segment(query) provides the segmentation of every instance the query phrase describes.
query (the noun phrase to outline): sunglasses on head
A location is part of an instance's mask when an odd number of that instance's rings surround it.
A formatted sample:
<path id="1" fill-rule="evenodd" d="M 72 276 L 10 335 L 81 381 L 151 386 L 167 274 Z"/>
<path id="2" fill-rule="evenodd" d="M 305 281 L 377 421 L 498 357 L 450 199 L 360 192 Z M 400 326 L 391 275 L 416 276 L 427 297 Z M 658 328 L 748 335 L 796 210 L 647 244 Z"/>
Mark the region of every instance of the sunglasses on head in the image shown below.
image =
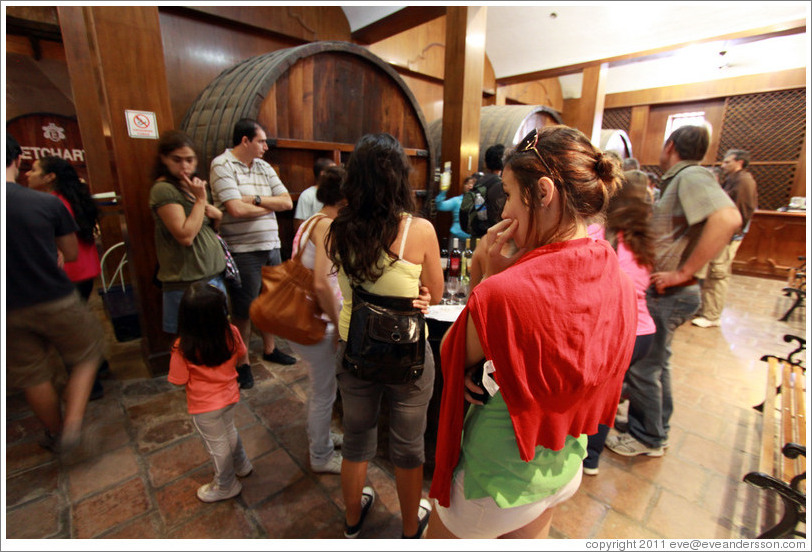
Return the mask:
<path id="1" fill-rule="evenodd" d="M 538 139 L 539 137 L 537 129 L 532 129 L 516 147 L 516 153 L 522 153 L 532 151 L 542 163 L 549 174 L 552 175 L 552 172 L 537 147 Z"/>

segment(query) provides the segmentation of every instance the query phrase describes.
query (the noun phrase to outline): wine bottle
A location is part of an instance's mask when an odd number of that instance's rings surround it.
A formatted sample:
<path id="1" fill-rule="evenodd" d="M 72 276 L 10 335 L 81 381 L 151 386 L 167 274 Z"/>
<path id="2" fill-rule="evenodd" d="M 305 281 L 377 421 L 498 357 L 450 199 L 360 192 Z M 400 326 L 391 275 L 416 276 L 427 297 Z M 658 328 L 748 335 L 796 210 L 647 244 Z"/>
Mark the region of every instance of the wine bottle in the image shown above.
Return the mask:
<path id="1" fill-rule="evenodd" d="M 462 257 L 461 264 L 462 267 L 461 272 L 461 277 L 463 281 L 467 282 L 470 278 L 470 268 L 471 260 L 473 255 L 473 251 L 471 248 L 471 238 L 466 238 L 465 244 L 465 248 L 462 253 Z"/>
<path id="2" fill-rule="evenodd" d="M 452 242 L 452 248 L 449 253 L 449 257 L 448 277 L 460 277 L 462 253 L 459 248 L 459 239 L 455 237 Z"/>
<path id="3" fill-rule="evenodd" d="M 440 257 L 441 265 L 443 272 L 443 279 L 445 280 L 448 274 L 449 258 L 449 251 L 445 244 L 448 240 L 444 240 L 441 242 L 443 245 L 440 250 Z"/>

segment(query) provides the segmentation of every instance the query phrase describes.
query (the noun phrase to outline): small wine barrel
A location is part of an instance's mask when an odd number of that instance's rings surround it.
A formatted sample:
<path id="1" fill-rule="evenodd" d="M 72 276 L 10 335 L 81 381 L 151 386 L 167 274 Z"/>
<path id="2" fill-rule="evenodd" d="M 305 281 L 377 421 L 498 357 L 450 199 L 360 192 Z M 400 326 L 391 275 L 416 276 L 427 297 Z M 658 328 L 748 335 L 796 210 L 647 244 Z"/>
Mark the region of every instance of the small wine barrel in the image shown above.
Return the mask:
<path id="1" fill-rule="evenodd" d="M 477 167 L 472 167 L 471 173 L 477 170 L 484 170 L 485 166 L 484 158 L 486 149 L 493 145 L 500 144 L 510 147 L 517 143 L 532 129 L 562 123 L 561 115 L 555 110 L 547 106 L 531 105 L 501 105 L 499 106 L 485 106 L 481 108 L 480 123 L 480 149 Z M 431 144 L 433 156 L 436 166 L 442 166 L 441 158 L 442 134 L 442 119 L 438 119 L 429 123 L 429 140 Z"/>
<path id="2" fill-rule="evenodd" d="M 613 151 L 619 155 L 622 159 L 633 158 L 631 140 L 625 131 L 621 129 L 602 129 L 600 137 L 600 148 L 605 151 Z"/>
<path id="3" fill-rule="evenodd" d="M 424 116 L 412 92 L 390 65 L 363 47 L 340 41 L 322 41 L 279 50 L 250 58 L 221 73 L 203 90 L 185 115 L 181 126 L 195 141 L 201 153 L 199 172 L 207 178 L 210 161 L 230 146 L 235 123 L 243 117 L 258 120 L 266 130 L 270 148 L 264 157 L 275 169 L 296 202 L 299 193 L 315 183 L 313 164 L 318 157 L 329 157 L 338 163 L 346 162 L 357 140 L 364 134 L 386 132 L 398 139 L 409 157 L 413 168 L 410 180 L 418 198 L 423 197 L 433 171 Z M 292 233 L 292 211 L 278 214 L 284 258 L 289 256 Z"/>

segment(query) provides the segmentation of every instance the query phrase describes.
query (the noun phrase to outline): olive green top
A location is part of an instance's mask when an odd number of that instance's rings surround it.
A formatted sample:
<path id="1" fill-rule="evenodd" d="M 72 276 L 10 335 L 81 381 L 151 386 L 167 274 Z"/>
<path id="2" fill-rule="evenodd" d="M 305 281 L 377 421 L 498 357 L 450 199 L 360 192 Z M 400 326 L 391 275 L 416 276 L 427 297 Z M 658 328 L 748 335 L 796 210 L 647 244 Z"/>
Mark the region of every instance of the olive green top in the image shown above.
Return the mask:
<path id="1" fill-rule="evenodd" d="M 212 221 L 208 217 L 204 217 L 203 225 L 190 246 L 183 246 L 174 237 L 157 214 L 157 209 L 168 204 L 175 203 L 182 206 L 188 218 L 194 205 L 194 201 L 189 199 L 171 182 L 160 180 L 153 185 L 150 192 L 149 203 L 155 222 L 155 244 L 159 267 L 157 277 L 161 282 L 170 283 L 191 282 L 204 279 L 209 279 L 223 272 L 225 268 L 225 258 L 223 250 L 211 225 Z"/>

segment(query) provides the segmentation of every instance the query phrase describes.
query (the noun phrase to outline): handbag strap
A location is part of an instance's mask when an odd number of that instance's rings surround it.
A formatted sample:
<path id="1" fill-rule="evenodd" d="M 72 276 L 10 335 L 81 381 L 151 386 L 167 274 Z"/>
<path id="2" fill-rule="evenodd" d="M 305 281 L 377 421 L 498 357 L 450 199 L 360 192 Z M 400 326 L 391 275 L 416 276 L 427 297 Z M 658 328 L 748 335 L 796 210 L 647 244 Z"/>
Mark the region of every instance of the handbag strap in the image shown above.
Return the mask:
<path id="1" fill-rule="evenodd" d="M 322 213 L 317 213 L 304 223 L 305 227 L 303 229 L 298 242 L 298 248 L 296 256 L 296 260 L 300 260 L 303 255 L 304 250 L 306 246 L 311 232 L 316 223 L 322 218 L 326 217 L 326 215 Z"/>

